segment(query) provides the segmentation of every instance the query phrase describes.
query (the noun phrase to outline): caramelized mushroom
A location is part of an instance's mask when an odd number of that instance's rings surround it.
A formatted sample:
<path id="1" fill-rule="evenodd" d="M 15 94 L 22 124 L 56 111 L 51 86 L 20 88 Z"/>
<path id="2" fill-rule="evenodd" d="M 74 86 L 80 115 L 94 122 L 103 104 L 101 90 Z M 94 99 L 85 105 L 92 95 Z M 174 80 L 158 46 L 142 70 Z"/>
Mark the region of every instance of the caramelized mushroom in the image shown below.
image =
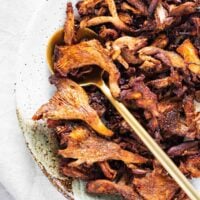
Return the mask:
<path id="1" fill-rule="evenodd" d="M 152 45 L 153 46 L 163 49 L 166 47 L 169 42 L 169 41 L 168 37 L 164 34 L 160 34 L 153 42 Z"/>
<path id="2" fill-rule="evenodd" d="M 178 185 L 161 169 L 154 169 L 154 171 L 150 173 L 148 173 L 145 177 L 135 178 L 134 177 L 134 182 L 133 182 L 136 187 L 137 190 L 144 199 L 166 200 L 167 199 L 172 200 L 174 196 L 178 190 Z"/>
<path id="3" fill-rule="evenodd" d="M 131 15 L 127 14 L 129 13 L 120 12 L 119 14 L 118 12 L 119 19 L 123 22 L 128 25 L 131 25 L 133 20 Z"/>
<path id="4" fill-rule="evenodd" d="M 153 15 L 152 14 L 158 5 L 158 4 L 160 0 L 152 0 L 150 4 L 148 9 L 149 15 Z"/>
<path id="5" fill-rule="evenodd" d="M 197 7 L 196 3 L 192 2 L 186 2 L 182 4 L 172 8 L 170 11 L 170 16 L 173 16 L 178 17 L 191 14 L 195 12 L 196 11 L 196 7 Z"/>
<path id="6" fill-rule="evenodd" d="M 157 100 L 157 96 L 145 85 L 143 81 L 143 77 L 140 77 L 135 79 L 133 78 L 130 82 L 131 89 L 121 91 L 121 98 L 124 100 L 128 100 L 135 99 L 136 103 L 137 106 L 146 110 L 147 110 L 152 113 L 152 116 L 156 117 L 159 115 L 157 105 L 158 101 Z"/>
<path id="7" fill-rule="evenodd" d="M 111 168 L 108 162 L 106 161 L 102 161 L 104 162 L 100 162 L 98 163 L 102 171 L 106 178 L 110 179 L 111 180 L 112 180 L 116 177 L 117 173 L 117 171 L 112 169 Z"/>
<path id="8" fill-rule="evenodd" d="M 192 142 L 188 141 L 190 142 L 185 142 L 179 145 L 171 147 L 167 152 L 169 156 L 173 156 L 171 157 L 178 156 L 185 156 L 198 154 L 199 150 L 199 146 L 198 148 L 199 142 L 197 141 L 190 141 Z"/>
<path id="9" fill-rule="evenodd" d="M 182 171 L 184 173 L 190 176 L 191 177 L 200 177 L 200 155 L 195 155 L 197 156 L 192 156 L 188 157 L 184 163 L 182 162 L 180 166 L 180 168 Z"/>
<path id="10" fill-rule="evenodd" d="M 34 114 L 33 118 L 34 120 L 45 119 L 49 119 L 58 120 L 62 119 L 69 120 L 82 120 L 84 121 L 96 131 L 100 134 L 106 136 L 112 136 L 113 132 L 107 128 L 106 127 L 100 119 L 95 110 L 91 108 L 88 101 L 88 97 L 86 93 L 79 85 L 72 81 L 68 79 L 58 79 L 54 81 L 57 88 L 57 92 L 54 95 L 49 101 L 49 102 L 40 107 L 40 109 Z"/>
<path id="11" fill-rule="evenodd" d="M 187 39 L 177 48 L 177 52 L 181 55 L 183 56 L 184 60 L 188 65 L 189 70 L 194 73 L 200 75 L 200 58 L 199 58 L 197 49 L 195 48 L 189 39 Z"/>
<path id="12" fill-rule="evenodd" d="M 99 36 L 106 40 L 107 39 L 112 39 L 112 40 L 117 38 L 118 37 L 118 33 L 115 29 L 107 28 L 104 26 L 102 26 L 100 32 L 99 31 Z"/>
<path id="13" fill-rule="evenodd" d="M 72 4 L 70 1 L 68 4 L 67 2 L 67 7 L 66 14 L 67 18 L 64 26 L 64 41 L 66 45 L 71 45 L 73 41 L 74 37 L 74 16 Z"/>
<path id="14" fill-rule="evenodd" d="M 114 0 L 105 0 L 106 4 L 107 3 L 111 16 L 101 16 L 95 17 L 91 19 L 87 19 L 87 20 L 81 22 L 80 26 L 83 27 L 88 27 L 97 25 L 107 23 L 111 23 L 118 29 L 124 31 L 131 31 L 132 33 L 133 29 L 128 26 L 123 22 L 120 19 L 117 12 L 116 6 Z"/>
<path id="15" fill-rule="evenodd" d="M 136 37 L 124 36 L 119 38 L 113 42 L 109 43 L 110 46 L 109 49 L 112 53 L 112 59 L 114 60 L 118 60 L 126 69 L 129 67 L 128 63 L 138 63 L 138 59 L 133 55 L 136 54 L 137 50 L 141 49 L 143 47 L 147 44 L 147 39 L 143 37 Z M 130 54 L 128 56 L 124 55 L 126 54 Z M 130 58 L 127 57 L 131 56 L 130 57 Z M 132 59 L 131 61 L 129 60 Z M 121 54 L 122 52 L 122 56 Z"/>
<path id="16" fill-rule="evenodd" d="M 132 13 L 140 15 L 143 14 L 141 11 L 136 8 L 135 8 L 131 6 L 127 3 L 126 2 L 122 2 L 121 7 L 122 10 L 125 11 L 131 11 Z"/>
<path id="17" fill-rule="evenodd" d="M 109 160 L 119 160 L 123 161 L 126 165 L 133 163 L 141 164 L 146 162 L 148 160 L 143 157 L 137 154 L 132 153 L 128 151 L 121 149 L 121 147 L 117 144 L 94 135 L 90 134 L 89 130 L 85 129 L 84 129 L 80 131 L 82 131 L 86 132 L 84 139 L 80 141 L 78 141 L 69 135 L 68 145 L 66 149 L 62 150 L 59 150 L 59 153 L 62 157 L 76 159 L 75 161 L 70 162 L 69 166 L 74 167 L 78 166 L 84 163 L 88 164 L 86 165 L 91 165 L 98 162 L 101 162 Z"/>
<path id="18" fill-rule="evenodd" d="M 174 85 L 180 85 L 182 80 L 182 77 L 176 72 L 174 72 L 170 74 L 171 75 L 163 78 L 158 79 L 147 82 L 147 85 L 149 85 L 157 89 L 162 89 L 167 87 L 173 84 Z"/>
<path id="19" fill-rule="evenodd" d="M 103 1 L 104 0 L 82 0 L 84 1 L 79 1 L 76 6 L 80 15 L 84 15 L 93 13 L 94 11 L 95 6 Z"/>
<path id="20" fill-rule="evenodd" d="M 86 185 L 87 192 L 94 194 L 103 194 L 120 195 L 126 200 L 142 200 L 143 198 L 137 193 L 133 187 L 123 184 L 124 185 L 120 185 L 116 183 L 106 180 L 94 180 L 96 181 L 91 181 Z"/>
<path id="21" fill-rule="evenodd" d="M 109 74 L 109 83 L 112 94 L 116 97 L 119 96 L 120 88 L 119 90 L 118 81 L 120 75 L 118 70 L 115 65 L 110 58 L 108 53 L 101 45 L 97 40 L 91 40 L 89 41 L 82 42 L 80 43 L 75 45 L 67 46 L 57 46 L 55 51 L 57 56 L 56 55 L 57 58 L 54 65 L 55 70 L 61 74 L 62 76 L 66 76 L 69 71 L 73 69 L 82 67 L 90 65 L 96 65 L 100 67 L 104 70 Z"/>
<path id="22" fill-rule="evenodd" d="M 156 47 L 151 46 L 145 47 L 140 50 L 139 51 L 139 57 L 144 61 L 148 61 L 159 65 L 161 60 L 165 65 L 169 67 L 182 68 L 184 69 L 186 66 L 184 61 L 181 56 L 180 56 L 176 53 L 171 51 L 167 51 Z"/>
<path id="23" fill-rule="evenodd" d="M 142 13 L 144 14 L 142 15 L 148 15 L 148 10 L 146 6 L 142 1 L 143 0 L 127 0 L 128 2 L 129 3 L 137 9 Z"/>
<path id="24" fill-rule="evenodd" d="M 169 17 L 169 13 L 168 12 L 164 7 L 162 4 L 162 2 L 159 2 L 156 8 L 155 15 L 155 17 L 158 31 L 159 30 L 163 30 L 171 25 L 174 20 L 172 17 Z"/>

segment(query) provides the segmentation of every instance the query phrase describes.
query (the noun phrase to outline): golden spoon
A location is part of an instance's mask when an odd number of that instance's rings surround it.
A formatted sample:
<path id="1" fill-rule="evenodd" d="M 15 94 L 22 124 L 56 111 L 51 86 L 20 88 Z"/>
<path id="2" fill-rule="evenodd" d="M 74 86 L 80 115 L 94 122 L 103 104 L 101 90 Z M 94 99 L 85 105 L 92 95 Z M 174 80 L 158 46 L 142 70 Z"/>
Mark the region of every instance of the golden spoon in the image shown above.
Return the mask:
<path id="1" fill-rule="evenodd" d="M 109 100 L 112 104 L 138 136 L 151 152 L 155 157 L 161 164 L 165 169 L 190 198 L 192 200 L 200 200 L 200 195 L 194 188 L 188 180 L 168 156 L 160 147 L 136 119 L 124 105 L 112 97 L 110 90 L 105 83 L 102 78 L 103 71 L 101 69 L 97 68 L 98 69 L 94 71 L 90 74 L 86 76 L 88 77 L 82 82 L 78 82 L 82 86 L 89 86 L 94 85 L 98 87 Z M 49 68 L 52 74 L 54 72 L 52 57 L 53 55 L 53 50 L 55 46 L 55 44 L 61 44 L 63 40 L 63 30 L 59 30 L 51 38 L 47 47 L 47 60 Z M 81 35 L 88 35 L 86 34 L 90 32 L 91 31 L 89 29 L 81 30 L 84 34 Z"/>

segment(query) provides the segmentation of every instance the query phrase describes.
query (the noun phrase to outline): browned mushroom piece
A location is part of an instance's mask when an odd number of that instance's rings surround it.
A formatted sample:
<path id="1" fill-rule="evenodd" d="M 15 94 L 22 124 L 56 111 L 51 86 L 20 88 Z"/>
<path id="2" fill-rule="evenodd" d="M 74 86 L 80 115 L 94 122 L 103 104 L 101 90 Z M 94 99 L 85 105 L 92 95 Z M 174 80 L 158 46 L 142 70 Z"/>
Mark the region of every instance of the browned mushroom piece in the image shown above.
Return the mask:
<path id="1" fill-rule="evenodd" d="M 149 47 L 145 47 L 139 50 L 139 56 L 143 61 L 147 61 L 151 62 L 155 64 L 160 64 L 160 62 L 161 62 L 167 66 L 170 67 L 180 68 L 185 69 L 186 65 L 184 61 L 181 56 L 180 56 L 176 53 L 172 51 L 168 51 L 152 46 L 147 46 Z"/>
<path id="2" fill-rule="evenodd" d="M 140 65 L 140 69 L 146 73 L 150 72 L 150 73 L 154 72 L 157 73 L 161 73 L 161 72 L 166 70 L 166 67 L 162 65 L 160 61 L 155 59 L 150 60 L 152 61 L 148 60 L 145 60 L 145 61 L 141 59 L 139 60 L 142 62 L 138 63 L 142 65 Z"/>
<path id="3" fill-rule="evenodd" d="M 119 12 L 118 15 L 120 20 L 126 24 L 128 25 L 132 25 L 133 20 L 132 16 L 127 13 L 121 12 Z"/>
<path id="4" fill-rule="evenodd" d="M 121 98 L 124 100 L 129 100 L 133 99 L 138 107 L 142 108 L 148 111 L 153 115 L 151 116 L 158 117 L 159 115 L 159 114 L 157 106 L 158 102 L 156 94 L 155 94 L 144 84 L 143 79 L 144 78 L 140 77 L 135 79 L 133 78 L 130 82 L 131 88 L 127 90 L 123 90 L 121 93 Z"/>
<path id="5" fill-rule="evenodd" d="M 185 98 L 183 100 L 183 107 L 186 119 L 186 122 L 187 126 L 193 127 L 195 129 L 196 124 L 195 123 L 194 119 L 196 118 L 196 114 L 195 110 L 194 99 L 192 96 L 185 96 Z"/>
<path id="6" fill-rule="evenodd" d="M 107 14 L 108 12 L 108 8 L 107 7 L 103 5 L 103 4 L 102 2 L 102 7 L 98 8 L 100 9 L 95 10 L 95 15 L 99 16 L 103 16 Z"/>
<path id="7" fill-rule="evenodd" d="M 62 146 L 67 146 L 68 138 L 68 134 L 71 130 L 71 127 L 66 125 L 56 125 L 58 126 L 54 127 L 55 132 L 59 140 L 59 144 Z"/>
<path id="8" fill-rule="evenodd" d="M 200 36 L 200 17 L 192 17 L 192 20 L 195 26 L 196 30 L 196 34 L 199 38 Z"/>
<path id="9" fill-rule="evenodd" d="M 98 163 L 102 171 L 106 178 L 110 179 L 111 180 L 112 180 L 116 177 L 117 173 L 117 171 L 112 169 L 107 161 L 102 161 L 104 162 L 100 162 Z"/>
<path id="10" fill-rule="evenodd" d="M 155 16 L 156 23 L 158 31 L 159 30 L 163 30 L 167 28 L 173 23 L 174 19 L 173 17 L 170 17 L 168 12 L 163 5 L 161 1 L 160 1 L 157 6 L 155 12 L 154 16 Z"/>
<path id="11" fill-rule="evenodd" d="M 151 45 L 152 46 L 153 46 L 163 49 L 166 47 L 169 42 L 169 41 L 168 37 L 164 34 L 161 34 L 157 37 L 156 38 Z"/>
<path id="12" fill-rule="evenodd" d="M 144 4 L 142 0 L 127 0 L 128 2 L 129 3 L 137 9 L 144 15 L 148 15 L 148 9 L 146 5 Z"/>
<path id="13" fill-rule="evenodd" d="M 148 86 L 151 86 L 157 89 L 162 89 L 172 85 L 176 85 L 181 84 L 182 78 L 177 72 L 174 72 L 170 74 L 171 75 L 163 78 L 159 78 L 154 80 L 152 80 L 148 82 L 147 83 Z"/>
<path id="14" fill-rule="evenodd" d="M 181 171 L 185 174 L 195 178 L 200 177 L 200 155 L 196 154 L 198 155 L 190 156 L 185 160 L 187 161 L 182 162 L 180 166 Z"/>
<path id="15" fill-rule="evenodd" d="M 65 176 L 74 178 L 84 180 L 86 181 L 91 180 L 97 179 L 101 177 L 101 171 L 96 169 L 96 167 L 95 165 L 91 166 L 86 165 L 86 164 L 79 166 L 73 167 L 69 166 L 69 161 L 65 161 L 67 160 L 63 158 L 59 158 L 61 159 L 60 166 L 60 172 Z"/>
<path id="16" fill-rule="evenodd" d="M 196 49 L 189 39 L 187 39 L 177 48 L 177 52 L 181 55 L 183 56 L 184 60 L 188 65 L 189 70 L 194 73 L 200 75 L 200 58 L 199 58 L 197 49 Z"/>
<path id="17" fill-rule="evenodd" d="M 200 90 L 196 90 L 198 91 L 195 91 L 195 99 L 199 104 L 200 102 Z"/>
<path id="18" fill-rule="evenodd" d="M 164 88 L 168 86 L 173 83 L 172 78 L 170 77 L 165 77 L 165 78 L 153 80 L 148 82 L 148 85 L 152 86 L 158 89 Z"/>
<path id="19" fill-rule="evenodd" d="M 180 190 L 180 192 L 176 194 L 175 199 L 178 200 L 191 200 L 185 193 L 183 190 Z"/>
<path id="20" fill-rule="evenodd" d="M 109 74 L 109 85 L 112 93 L 114 97 L 115 97 L 119 96 L 120 90 L 118 85 L 118 81 L 120 76 L 120 73 L 111 59 L 108 53 L 97 40 L 92 40 L 88 41 L 85 41 L 75 45 L 67 46 L 57 46 L 55 51 L 56 53 L 56 60 L 54 66 L 55 71 L 59 72 L 62 76 L 66 76 L 69 71 L 76 68 L 79 68 L 90 65 L 96 65 L 100 67 L 104 70 Z"/>
<path id="21" fill-rule="evenodd" d="M 168 138 L 172 136 L 173 135 L 178 135 L 187 138 L 194 139 L 198 137 L 198 134 L 197 129 L 194 129 L 193 126 L 187 126 L 186 121 L 181 115 L 181 113 L 177 107 L 171 107 L 171 108 L 166 110 L 161 114 L 160 114 L 158 119 L 159 123 L 159 125 L 163 133 L 164 137 Z"/>
<path id="22" fill-rule="evenodd" d="M 99 32 L 99 36 L 102 38 L 106 40 L 109 39 L 115 40 L 118 36 L 119 35 L 117 31 L 115 29 L 107 28 L 106 26 L 102 26 Z"/>
<path id="23" fill-rule="evenodd" d="M 196 118 L 194 120 L 196 124 L 196 129 L 197 133 L 196 136 L 197 139 L 200 139 L 200 113 L 198 110 L 196 113 Z"/>
<path id="24" fill-rule="evenodd" d="M 136 55 L 135 51 L 131 50 L 127 49 L 129 48 L 124 48 L 122 49 L 121 50 L 121 56 L 125 61 L 127 64 L 141 64 L 142 62 L 142 60 L 137 56 L 139 55 Z M 125 64 L 123 64 L 121 65 L 125 66 Z M 119 57 L 118 58 L 119 60 Z"/>
<path id="25" fill-rule="evenodd" d="M 74 82 L 68 79 L 56 79 L 54 82 L 57 88 L 57 90 L 54 95 L 49 101 L 49 102 L 40 107 L 40 109 L 34 114 L 33 119 L 36 120 L 43 119 L 64 120 L 62 119 L 69 120 L 82 120 L 84 121 L 96 131 L 100 134 L 104 135 L 105 136 L 112 136 L 113 132 L 106 127 L 101 120 L 97 114 L 95 110 L 90 107 L 87 94 L 85 94 L 87 93 L 83 90 L 84 89 Z"/>
<path id="26" fill-rule="evenodd" d="M 197 4 L 194 2 L 186 2 L 184 3 L 179 5 L 174 7 L 174 5 L 171 9 L 169 15 L 172 16 L 178 17 L 191 14 L 195 12 L 197 7 Z"/>
<path id="27" fill-rule="evenodd" d="M 97 163 L 109 160 L 118 160 L 122 161 L 127 165 L 132 163 L 141 164 L 147 162 L 147 159 L 141 156 L 122 149 L 119 145 L 113 142 L 104 139 L 94 135 L 90 133 L 88 129 L 87 129 L 83 127 L 82 128 L 77 130 L 75 129 L 76 132 L 81 131 L 85 133 L 84 137 L 82 137 L 82 140 L 78 140 L 70 135 L 69 136 L 68 144 L 67 148 L 63 150 L 59 150 L 59 154 L 64 158 L 67 158 L 76 159 L 76 160 L 69 163 L 70 168 L 71 167 L 75 167 L 79 166 L 84 163 L 90 166 L 91 165 L 95 163 Z M 72 131 L 72 135 L 73 133 L 74 131 Z"/>
<path id="28" fill-rule="evenodd" d="M 145 177 L 134 178 L 134 180 L 133 182 L 137 190 L 141 196 L 145 199 L 149 200 L 153 199 L 158 200 L 164 200 L 169 199 L 167 200 L 171 200 L 175 199 L 173 198 L 178 190 L 179 187 L 178 186 L 173 180 L 173 179 L 166 174 L 163 169 L 155 168 L 151 173 L 147 173 Z"/>
<path id="29" fill-rule="evenodd" d="M 158 4 L 160 0 L 152 0 L 150 3 L 148 10 L 149 15 L 153 15 L 152 14 L 158 5 Z"/>
<path id="30" fill-rule="evenodd" d="M 104 0 L 82 0 L 84 1 L 80 1 L 76 4 L 77 10 L 78 8 L 78 13 L 81 15 L 85 15 L 94 13 L 94 9 L 96 5 L 102 2 Z"/>
<path id="31" fill-rule="evenodd" d="M 79 178 L 77 179 L 86 180 L 90 180 L 91 178 L 89 174 L 86 174 L 89 172 L 84 170 L 80 167 L 73 167 L 67 166 L 69 165 L 63 166 L 61 164 L 60 168 L 60 172 L 64 175 L 68 177 Z"/>
<path id="32" fill-rule="evenodd" d="M 127 36 L 123 36 L 119 38 L 112 43 L 112 46 L 114 50 L 122 49 L 127 47 L 128 49 L 133 51 L 134 52 L 135 52 L 143 47 L 147 45 L 147 38 L 141 37 L 135 37 Z"/>
<path id="33" fill-rule="evenodd" d="M 111 16 L 100 16 L 92 18 L 93 19 L 89 18 L 87 20 L 81 21 L 80 26 L 83 27 L 88 27 L 98 25 L 100 24 L 111 23 L 118 29 L 124 31 L 132 32 L 135 31 L 123 22 L 120 19 L 117 12 L 116 6 L 114 0 L 105 0 L 106 4 L 107 3 Z"/>
<path id="34" fill-rule="evenodd" d="M 136 8 L 131 6 L 127 3 L 126 2 L 122 2 L 121 7 L 122 10 L 125 11 L 130 11 L 134 14 L 139 15 L 145 14 L 146 16 L 146 13 L 142 13 L 141 11 Z"/>
<path id="35" fill-rule="evenodd" d="M 179 145 L 171 147 L 167 152 L 168 155 L 172 157 L 177 156 L 189 156 L 198 154 L 198 153 L 200 149 L 199 150 L 199 145 L 200 143 L 197 141 L 188 141 L 190 142 L 185 142 Z"/>
<path id="36" fill-rule="evenodd" d="M 66 45 L 71 45 L 73 41 L 74 37 L 74 14 L 72 4 L 70 1 L 68 4 L 67 2 L 67 6 L 66 15 L 67 19 L 66 19 L 64 27 L 64 41 Z"/>
<path id="37" fill-rule="evenodd" d="M 118 195 L 122 196 L 124 200 L 141 200 L 143 199 L 135 190 L 133 186 L 131 186 L 123 184 L 120 185 L 114 182 L 113 182 L 106 180 L 100 180 L 102 179 L 88 182 L 87 186 L 86 187 L 87 192 L 95 194 L 103 194 Z"/>
<path id="38" fill-rule="evenodd" d="M 139 62 L 135 55 L 137 51 L 138 50 L 147 45 L 147 38 L 141 37 L 122 36 L 116 40 L 112 42 L 111 42 L 107 45 L 108 49 L 112 52 L 112 59 L 114 60 L 118 60 L 126 69 L 129 67 L 129 63 L 134 64 L 138 63 Z M 129 55 L 126 55 L 127 54 Z"/>

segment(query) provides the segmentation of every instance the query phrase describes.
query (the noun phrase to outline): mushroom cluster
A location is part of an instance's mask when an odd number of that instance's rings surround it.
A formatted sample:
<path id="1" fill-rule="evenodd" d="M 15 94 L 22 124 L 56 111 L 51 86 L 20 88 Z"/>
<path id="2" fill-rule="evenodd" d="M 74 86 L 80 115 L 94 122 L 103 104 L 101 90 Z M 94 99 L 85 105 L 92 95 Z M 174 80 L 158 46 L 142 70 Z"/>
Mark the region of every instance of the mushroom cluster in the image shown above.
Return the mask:
<path id="1" fill-rule="evenodd" d="M 84 0 L 78 2 L 76 6 L 80 17 L 75 19 L 72 4 L 67 2 L 66 20 L 64 27 L 63 45 L 57 44 L 54 51 L 54 67 L 55 75 L 49 79 L 58 89 L 51 99 L 38 110 L 33 117 L 34 120 L 45 119 L 49 127 L 53 128 L 59 143 L 60 171 L 63 175 L 87 181 L 86 189 L 88 193 L 119 195 L 126 200 L 190 200 L 175 182 L 160 165 L 145 146 L 97 87 L 93 86 L 83 88 L 77 83 L 93 71 L 100 67 L 105 72 L 103 77 L 110 89 L 113 96 L 126 105 L 131 112 L 187 177 L 200 177 L 200 111 L 199 107 L 200 99 L 200 0 Z"/>

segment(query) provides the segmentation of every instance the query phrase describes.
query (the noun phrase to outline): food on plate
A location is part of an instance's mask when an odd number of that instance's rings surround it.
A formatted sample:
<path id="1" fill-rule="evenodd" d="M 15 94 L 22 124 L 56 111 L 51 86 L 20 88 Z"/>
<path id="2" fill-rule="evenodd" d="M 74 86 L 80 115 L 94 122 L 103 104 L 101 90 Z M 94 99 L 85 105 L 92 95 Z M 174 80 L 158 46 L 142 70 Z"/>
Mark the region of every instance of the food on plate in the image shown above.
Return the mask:
<path id="1" fill-rule="evenodd" d="M 64 27 L 64 35 L 63 42 L 56 45 L 54 51 L 54 68 L 55 74 L 50 78 L 50 82 L 56 86 L 57 90 L 48 102 L 40 107 L 33 117 L 34 120 L 43 119 L 54 132 L 59 144 L 58 155 L 60 159 L 60 171 L 62 175 L 87 181 L 86 189 L 87 193 L 100 194 L 120 195 L 124 200 L 158 200 L 189 199 L 175 182 L 160 165 L 134 132 L 114 108 L 109 101 L 96 86 L 82 88 L 78 83 L 94 70 L 100 68 L 104 70 L 103 78 L 110 88 L 112 95 L 126 105 L 130 111 L 188 178 L 200 178 L 200 113 L 197 108 L 200 100 L 200 15 L 200 2 L 196 0 L 187 1 L 183 0 L 154 0 L 150 1 L 142 0 L 81 0 L 76 5 L 80 18 L 75 19 L 72 3 L 67 3 L 66 13 L 67 17 Z"/>
<path id="2" fill-rule="evenodd" d="M 69 70 L 86 66 L 91 65 L 96 65 L 100 67 L 107 72 L 108 72 L 109 76 L 109 84 L 112 92 L 114 96 L 119 96 L 120 88 L 119 90 L 118 82 L 120 74 L 117 68 L 109 56 L 108 52 L 107 52 L 97 40 L 92 40 L 88 41 L 84 41 L 77 44 L 68 46 L 56 47 L 55 52 L 55 56 L 56 60 L 55 61 L 54 70 L 65 76 Z"/>
<path id="3" fill-rule="evenodd" d="M 105 136 L 112 136 L 113 132 L 106 127 L 101 120 L 94 109 L 89 105 L 89 100 L 87 95 L 83 89 L 82 87 L 81 87 L 76 83 L 71 80 L 62 78 L 56 79 L 58 78 L 56 78 L 52 79 L 52 81 L 56 86 L 57 87 L 57 91 L 54 96 L 50 99 L 48 103 L 43 105 L 35 114 L 33 117 L 34 121 L 42 118 L 44 119 L 59 120 L 72 120 L 77 119 L 82 120 L 89 124 L 96 132 Z"/>

